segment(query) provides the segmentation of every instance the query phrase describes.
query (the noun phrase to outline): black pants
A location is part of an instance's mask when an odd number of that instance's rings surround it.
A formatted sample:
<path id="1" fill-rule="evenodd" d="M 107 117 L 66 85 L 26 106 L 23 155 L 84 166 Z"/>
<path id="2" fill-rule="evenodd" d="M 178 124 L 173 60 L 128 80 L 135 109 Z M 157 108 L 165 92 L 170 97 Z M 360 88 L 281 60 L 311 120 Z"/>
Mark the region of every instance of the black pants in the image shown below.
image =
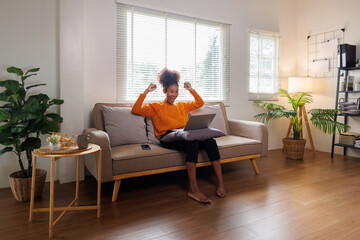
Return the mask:
<path id="1" fill-rule="evenodd" d="M 183 140 L 171 142 L 166 142 L 160 141 L 162 147 L 174 150 L 182 151 L 186 153 L 186 161 L 189 162 L 194 162 L 196 163 L 198 159 L 198 154 L 200 149 L 204 149 L 209 157 L 210 161 L 215 161 L 220 159 L 220 156 L 218 148 L 216 141 L 212 138 L 204 141 L 183 141 Z"/>

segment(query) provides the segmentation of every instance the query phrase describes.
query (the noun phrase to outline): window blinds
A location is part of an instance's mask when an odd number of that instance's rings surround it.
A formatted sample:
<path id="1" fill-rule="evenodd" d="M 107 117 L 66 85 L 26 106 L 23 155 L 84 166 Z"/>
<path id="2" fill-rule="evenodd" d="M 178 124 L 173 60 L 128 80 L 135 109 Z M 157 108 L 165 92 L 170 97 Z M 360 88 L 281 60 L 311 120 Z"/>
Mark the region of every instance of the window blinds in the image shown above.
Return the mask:
<path id="1" fill-rule="evenodd" d="M 179 71 L 181 76 L 178 100 L 193 100 L 192 96 L 183 87 L 183 83 L 188 80 L 205 101 L 222 101 L 229 105 L 230 89 L 229 61 L 230 25 L 154 10 L 117 3 L 117 102 L 134 102 L 150 83 L 157 83 L 157 75 L 164 67 Z M 146 100 L 152 101 L 163 100 L 164 96 L 162 89 L 158 84 L 158 89 L 147 96 Z"/>
<path id="2" fill-rule="evenodd" d="M 255 32 L 249 32 L 249 99 L 252 100 L 258 99 L 265 100 L 274 100 L 277 98 L 277 94 L 279 85 L 278 74 L 278 60 L 279 38 L 277 35 L 272 35 L 263 33 Z"/>

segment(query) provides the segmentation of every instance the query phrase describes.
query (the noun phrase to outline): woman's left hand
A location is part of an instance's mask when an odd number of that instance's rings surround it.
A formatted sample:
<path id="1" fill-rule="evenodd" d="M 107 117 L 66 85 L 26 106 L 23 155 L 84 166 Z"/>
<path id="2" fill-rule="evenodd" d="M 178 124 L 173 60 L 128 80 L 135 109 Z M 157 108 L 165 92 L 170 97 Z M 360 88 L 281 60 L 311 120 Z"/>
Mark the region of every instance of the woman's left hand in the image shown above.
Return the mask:
<path id="1" fill-rule="evenodd" d="M 185 82 L 184 84 L 184 88 L 189 91 L 192 92 L 193 90 L 193 89 L 190 83 L 189 82 Z"/>

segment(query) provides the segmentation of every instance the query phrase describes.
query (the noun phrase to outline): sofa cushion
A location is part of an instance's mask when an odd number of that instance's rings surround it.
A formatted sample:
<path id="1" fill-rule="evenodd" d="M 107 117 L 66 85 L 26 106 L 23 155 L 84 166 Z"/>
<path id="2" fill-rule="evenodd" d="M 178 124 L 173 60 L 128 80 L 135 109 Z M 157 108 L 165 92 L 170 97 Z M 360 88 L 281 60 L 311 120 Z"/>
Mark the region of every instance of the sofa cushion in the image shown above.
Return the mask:
<path id="1" fill-rule="evenodd" d="M 130 108 L 112 107 L 104 106 L 103 111 L 105 127 L 105 131 L 108 133 L 111 147 L 127 144 L 147 143 L 146 131 L 144 117 L 132 114 Z"/>
<path id="2" fill-rule="evenodd" d="M 261 141 L 242 137 L 230 135 L 225 136 L 221 137 L 215 139 L 219 148 L 221 159 L 231 158 L 243 156 L 256 154 L 260 154 L 261 152 L 261 145 L 262 147 Z"/>
<path id="3" fill-rule="evenodd" d="M 185 164 L 185 153 L 164 148 L 156 144 L 150 144 L 151 150 L 142 150 L 140 144 L 131 144 L 129 145 L 125 145 L 112 148 L 113 168 L 113 174 L 115 175 L 140 171 L 150 170 L 183 165 Z M 235 136 L 224 136 L 215 139 L 219 148 L 221 159 L 230 158 L 261 153 L 261 141 Z M 198 162 L 209 161 L 206 152 L 202 150 L 199 154 Z"/>
<path id="4" fill-rule="evenodd" d="M 200 108 L 190 112 L 191 115 L 199 115 L 210 114 L 215 113 L 216 114 L 210 126 L 208 127 L 218 129 L 227 135 L 228 134 L 229 134 L 226 128 L 226 126 L 223 114 L 221 108 L 219 104 L 215 105 L 210 105 L 204 106 Z"/>
<path id="5" fill-rule="evenodd" d="M 125 145 L 112 148 L 113 168 L 113 175 L 142 171 L 150 170 L 169 167 L 181 165 L 185 163 L 185 153 L 177 151 L 164 148 L 159 145 L 155 144 L 149 144 L 152 150 L 142 150 L 140 144 L 131 144 L 129 145 Z"/>
<path id="6" fill-rule="evenodd" d="M 198 129 L 183 131 L 175 131 L 168 133 L 160 139 L 162 140 L 160 141 L 167 142 L 172 142 L 181 140 L 190 141 L 196 141 L 194 140 L 203 141 L 212 138 L 220 137 L 225 135 L 226 134 L 217 129 L 213 128 L 204 128 L 202 129 Z"/>

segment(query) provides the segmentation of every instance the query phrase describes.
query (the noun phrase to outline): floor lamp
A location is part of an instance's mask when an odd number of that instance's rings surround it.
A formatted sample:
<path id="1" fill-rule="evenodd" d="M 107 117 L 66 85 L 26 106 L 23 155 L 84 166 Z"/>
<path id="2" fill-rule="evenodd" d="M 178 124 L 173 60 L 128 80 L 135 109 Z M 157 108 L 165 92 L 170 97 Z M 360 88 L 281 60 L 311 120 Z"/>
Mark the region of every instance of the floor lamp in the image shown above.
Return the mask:
<path id="1" fill-rule="evenodd" d="M 308 92 L 306 93 L 312 92 L 312 78 L 306 77 L 289 77 L 288 80 L 288 92 L 290 93 L 303 92 Z M 305 125 L 306 127 L 310 142 L 312 151 L 315 152 L 315 149 L 313 140 L 306 112 L 305 104 L 301 106 L 299 106 L 298 111 L 299 117 L 303 117 L 306 123 Z M 287 131 L 286 138 L 288 138 L 290 134 L 291 130 L 292 124 L 290 123 Z M 303 131 L 301 130 L 300 134 L 300 138 L 303 138 Z M 300 123 L 301 125 L 302 123 L 302 119 Z"/>

